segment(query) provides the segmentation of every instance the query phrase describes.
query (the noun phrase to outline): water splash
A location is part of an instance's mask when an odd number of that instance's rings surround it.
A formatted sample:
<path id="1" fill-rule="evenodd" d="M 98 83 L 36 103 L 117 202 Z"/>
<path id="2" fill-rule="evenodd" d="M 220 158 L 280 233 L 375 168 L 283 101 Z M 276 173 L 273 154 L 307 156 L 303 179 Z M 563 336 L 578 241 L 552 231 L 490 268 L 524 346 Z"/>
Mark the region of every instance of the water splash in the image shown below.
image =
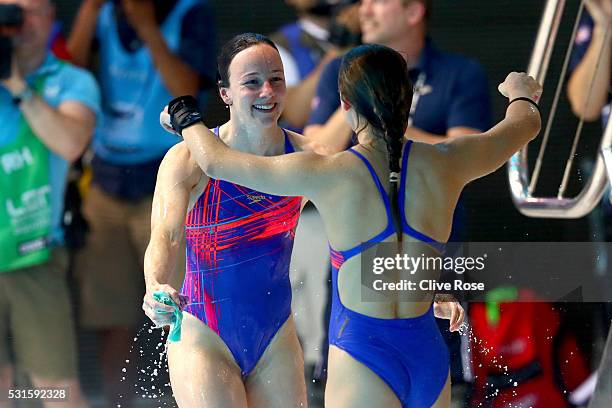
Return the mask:
<path id="1" fill-rule="evenodd" d="M 134 338 L 129 353 L 129 357 L 138 357 L 125 360 L 126 366 L 121 369 L 122 374 L 121 381 L 133 380 L 133 393 L 130 397 L 146 399 L 158 407 L 176 407 L 169 379 L 169 374 L 167 358 L 167 349 L 166 332 L 162 330 L 156 330 L 152 324 L 148 323 L 141 327 Z M 119 399 L 130 400 L 123 395 L 119 395 Z M 117 404 L 116 408 L 121 408 L 122 404 Z M 131 374 L 135 378 L 129 378 Z"/>
<path id="2" fill-rule="evenodd" d="M 472 348 L 476 349 L 481 354 L 488 355 L 497 352 L 491 347 L 487 347 L 485 342 L 477 337 L 471 328 L 464 323 L 460 329 L 460 335 L 464 336 L 468 336 L 469 344 L 467 351 L 472 354 Z M 489 363 L 489 368 L 496 368 L 501 375 L 507 378 L 507 383 L 513 388 L 517 388 L 519 384 L 511 378 L 510 370 L 508 366 L 503 360 L 503 356 L 493 356 Z M 493 389 L 494 385 L 487 382 L 485 382 L 485 389 L 488 389 L 487 394 L 494 398 L 500 395 L 502 390 L 495 388 Z M 510 402 L 506 404 L 507 408 L 525 408 L 522 403 L 515 404 Z M 512 389 L 509 396 L 517 398 L 518 394 L 515 389 Z M 485 405 L 479 402 L 478 407 L 484 407 Z M 479 362 L 478 367 L 482 368 L 483 364 Z M 478 375 L 474 375 L 475 379 L 478 379 Z M 474 361 L 469 362 L 474 366 Z"/>

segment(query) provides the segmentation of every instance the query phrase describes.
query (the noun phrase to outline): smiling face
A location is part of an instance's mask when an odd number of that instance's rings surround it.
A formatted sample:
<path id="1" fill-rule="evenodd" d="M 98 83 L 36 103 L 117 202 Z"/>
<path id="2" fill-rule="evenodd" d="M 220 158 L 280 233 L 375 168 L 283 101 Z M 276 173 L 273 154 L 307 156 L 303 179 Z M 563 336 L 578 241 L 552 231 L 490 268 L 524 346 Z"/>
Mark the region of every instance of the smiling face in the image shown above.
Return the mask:
<path id="1" fill-rule="evenodd" d="M 406 2 L 403 0 L 362 0 L 360 4 L 359 13 L 362 36 L 362 42 L 372 44 L 380 44 L 390 46 L 399 39 L 408 36 L 411 28 L 412 12 L 412 2 Z"/>
<path id="2" fill-rule="evenodd" d="M 232 117 L 237 117 L 240 122 L 265 127 L 276 126 L 284 107 L 284 101 L 286 90 L 283 67 L 280 57 L 277 51 L 269 45 L 260 43 L 244 50 L 235 55 L 229 66 L 229 87 L 220 87 L 220 96 L 226 104 L 230 105 L 230 110 Z"/>

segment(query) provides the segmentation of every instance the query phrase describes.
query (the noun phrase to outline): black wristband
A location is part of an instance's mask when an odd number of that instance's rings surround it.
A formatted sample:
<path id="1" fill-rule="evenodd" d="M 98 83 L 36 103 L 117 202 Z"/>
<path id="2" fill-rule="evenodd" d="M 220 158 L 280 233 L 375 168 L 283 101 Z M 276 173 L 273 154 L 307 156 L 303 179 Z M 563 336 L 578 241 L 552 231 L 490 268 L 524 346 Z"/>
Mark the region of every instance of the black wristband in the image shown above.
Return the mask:
<path id="1" fill-rule="evenodd" d="M 170 116 L 170 122 L 174 131 L 181 135 L 184 129 L 194 124 L 202 121 L 202 116 L 199 110 L 197 101 L 191 94 L 173 99 L 168 105 L 168 112 Z"/>
<path id="2" fill-rule="evenodd" d="M 527 97 L 517 97 L 509 102 L 508 106 L 517 101 L 525 101 L 530 103 L 535 106 L 540 116 L 541 117 L 542 117 L 540 109 L 538 104 L 533 100 Z"/>

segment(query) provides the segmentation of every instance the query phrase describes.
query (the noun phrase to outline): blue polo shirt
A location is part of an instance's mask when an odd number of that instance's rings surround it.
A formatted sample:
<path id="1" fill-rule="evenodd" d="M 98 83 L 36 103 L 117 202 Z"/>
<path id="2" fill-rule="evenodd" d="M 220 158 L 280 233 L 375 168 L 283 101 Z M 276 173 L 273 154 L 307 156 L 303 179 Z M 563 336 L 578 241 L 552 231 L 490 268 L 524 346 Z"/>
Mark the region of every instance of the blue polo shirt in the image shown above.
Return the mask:
<path id="1" fill-rule="evenodd" d="M 423 78 L 418 100 L 412 119 L 414 126 L 429 133 L 445 135 L 449 128 L 461 126 L 474 128 L 483 131 L 489 129 L 491 122 L 491 110 L 487 79 L 484 71 L 476 61 L 458 55 L 439 52 L 428 38 L 421 54 L 417 65 L 408 72 L 413 84 L 417 84 L 419 77 Z M 338 80 L 341 58 L 337 58 L 329 63 L 322 73 L 317 89 L 317 93 L 312 103 L 312 108 L 308 124 L 324 124 L 339 107 Z"/>
<path id="2" fill-rule="evenodd" d="M 591 43 L 594 25 L 593 20 L 585 8 L 583 12 L 575 38 L 569 65 L 568 70 L 569 76 L 571 74 L 583 59 Z M 602 110 L 602 122 L 604 129 L 609 119 L 612 103 L 612 95 L 610 92 L 610 87 L 608 94 L 608 101 Z"/>
<path id="3" fill-rule="evenodd" d="M 41 96 L 50 106 L 55 107 L 66 101 L 72 101 L 81 103 L 91 109 L 94 113 L 99 114 L 100 110 L 100 96 L 98 86 L 93 76 L 89 72 L 65 62 L 61 62 L 49 52 L 41 66 L 25 79 L 31 87 L 38 77 L 47 76 Z M 63 232 L 61 226 L 61 219 L 66 181 L 69 164 L 66 160 L 49 150 L 49 173 L 51 189 L 52 221 L 52 241 L 56 243 L 63 243 Z M 20 111 L 12 102 L 11 94 L 4 86 L 0 85 L 0 147 L 13 142 L 17 136 L 20 115 Z"/>
<path id="4" fill-rule="evenodd" d="M 591 17 L 585 8 L 582 15 L 576 34 L 568 68 L 568 73 L 572 73 L 584 57 L 592 39 L 592 32 L 594 27 L 594 23 Z"/>

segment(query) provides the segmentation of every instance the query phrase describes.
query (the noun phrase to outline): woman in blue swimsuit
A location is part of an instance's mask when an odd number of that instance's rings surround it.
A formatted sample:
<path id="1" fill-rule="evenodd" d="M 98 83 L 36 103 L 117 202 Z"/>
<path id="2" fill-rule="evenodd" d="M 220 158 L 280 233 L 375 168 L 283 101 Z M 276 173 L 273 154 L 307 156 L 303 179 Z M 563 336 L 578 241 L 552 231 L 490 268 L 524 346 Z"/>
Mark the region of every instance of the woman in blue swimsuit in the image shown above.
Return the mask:
<path id="1" fill-rule="evenodd" d="M 343 60 L 339 80 L 342 105 L 348 121 L 358 136 L 359 144 L 347 151 L 327 157 L 310 152 L 271 157 L 255 156 L 229 148 L 204 126 L 193 98 L 184 97 L 173 100 L 161 118 L 166 127 L 182 135 L 189 149 L 189 157 L 209 176 L 248 186 L 267 193 L 285 196 L 303 196 L 313 201 L 324 221 L 332 253 L 333 279 L 333 300 L 330 324 L 329 374 L 326 393 L 326 406 L 331 407 L 440 407 L 450 405 L 450 384 L 448 372 L 448 353 L 435 324 L 432 308 L 433 293 L 418 301 L 401 302 L 396 299 L 380 302 L 362 302 L 361 295 L 360 253 L 364 247 L 380 242 L 402 242 L 405 251 L 436 253 L 449 236 L 453 211 L 460 193 L 467 183 L 494 171 L 507 161 L 510 156 L 536 136 L 540 128 L 540 117 L 533 101 L 539 97 L 542 88 L 527 74 L 511 73 L 500 86 L 500 92 L 511 100 L 505 118 L 490 130 L 482 134 L 457 138 L 435 146 L 403 141 L 412 95 L 405 61 L 398 53 L 384 46 L 366 45 L 350 51 Z"/>

